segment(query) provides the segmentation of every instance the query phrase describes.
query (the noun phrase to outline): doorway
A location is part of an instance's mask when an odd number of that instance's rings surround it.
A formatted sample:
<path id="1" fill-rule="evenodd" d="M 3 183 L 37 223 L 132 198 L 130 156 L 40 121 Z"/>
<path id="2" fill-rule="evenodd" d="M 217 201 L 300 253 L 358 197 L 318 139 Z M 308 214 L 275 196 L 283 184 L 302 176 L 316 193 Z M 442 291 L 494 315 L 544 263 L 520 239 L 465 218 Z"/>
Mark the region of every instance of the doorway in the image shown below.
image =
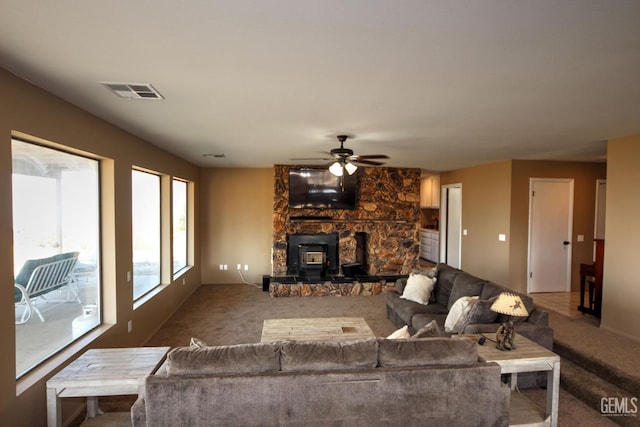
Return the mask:
<path id="1" fill-rule="evenodd" d="M 462 225 L 462 183 L 442 186 L 441 197 L 441 224 L 440 261 L 445 263 L 455 268 L 461 268 L 461 247 Z"/>
<path id="2" fill-rule="evenodd" d="M 529 208 L 529 264 L 528 293 L 545 292 L 570 292 L 571 278 L 571 246 L 573 207 L 573 195 L 574 179 L 552 179 L 530 178 Z"/>

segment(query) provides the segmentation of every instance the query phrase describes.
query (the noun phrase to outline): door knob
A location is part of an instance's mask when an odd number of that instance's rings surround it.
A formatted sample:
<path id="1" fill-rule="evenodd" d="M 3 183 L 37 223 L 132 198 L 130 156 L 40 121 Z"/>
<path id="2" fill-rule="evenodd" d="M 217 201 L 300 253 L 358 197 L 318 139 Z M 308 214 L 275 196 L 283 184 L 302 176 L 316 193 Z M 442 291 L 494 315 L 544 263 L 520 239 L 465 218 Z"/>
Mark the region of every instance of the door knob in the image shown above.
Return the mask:
<path id="1" fill-rule="evenodd" d="M 565 246 L 570 244 L 570 242 L 569 241 L 565 241 L 564 240 L 563 245 L 565 245 Z"/>

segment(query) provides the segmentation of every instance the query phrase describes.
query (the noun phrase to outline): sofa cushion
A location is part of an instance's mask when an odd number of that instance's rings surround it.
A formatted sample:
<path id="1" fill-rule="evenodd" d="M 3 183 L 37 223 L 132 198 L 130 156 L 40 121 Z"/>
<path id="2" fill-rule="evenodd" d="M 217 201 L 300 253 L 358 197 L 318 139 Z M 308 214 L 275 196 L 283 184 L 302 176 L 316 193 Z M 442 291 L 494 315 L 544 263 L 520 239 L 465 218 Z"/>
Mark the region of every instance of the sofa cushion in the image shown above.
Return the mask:
<path id="1" fill-rule="evenodd" d="M 461 273 L 461 271 L 443 263 L 437 264 L 437 282 L 435 288 L 435 302 L 447 307 L 454 281 L 457 274 Z"/>
<path id="2" fill-rule="evenodd" d="M 503 292 L 508 291 L 506 288 L 493 282 L 489 281 L 484 284 L 480 297 L 481 300 L 487 300 L 497 296 Z"/>
<path id="3" fill-rule="evenodd" d="M 461 272 L 456 275 L 454 281 L 447 307 L 450 310 L 454 303 L 464 296 L 480 296 L 486 281 L 465 272 Z"/>
<path id="4" fill-rule="evenodd" d="M 475 342 L 468 340 L 441 338 L 426 338 L 402 340 L 379 339 L 378 364 L 382 367 L 416 367 L 442 365 L 467 365 L 477 363 L 477 348 Z"/>
<path id="5" fill-rule="evenodd" d="M 467 324 L 476 324 L 493 323 L 497 321 L 498 313 L 491 310 L 490 308 L 493 303 L 497 300 L 497 296 L 491 298 L 487 300 L 478 300 L 471 308 L 468 314 L 467 319 Z"/>
<path id="6" fill-rule="evenodd" d="M 433 289 L 437 279 L 435 278 L 431 278 L 423 274 L 411 273 L 404 288 L 401 298 L 416 302 L 424 305 L 428 304 Z"/>
<path id="7" fill-rule="evenodd" d="M 378 340 L 374 338 L 342 342 L 330 341 L 290 341 L 282 343 L 280 361 L 281 371 L 313 371 L 373 368 L 377 367 Z"/>
<path id="8" fill-rule="evenodd" d="M 169 352 L 167 356 L 167 375 L 184 374 L 230 374 L 276 372 L 280 370 L 280 349 L 281 343 L 253 343 L 224 346 L 194 347 L 178 347 Z"/>
<path id="9" fill-rule="evenodd" d="M 444 306 L 434 303 L 429 303 L 429 305 L 425 305 L 403 299 L 397 293 L 391 292 L 387 292 L 385 295 L 385 300 L 387 307 L 391 308 L 403 322 L 405 324 L 410 325 L 414 315 L 423 313 L 442 314 L 447 314 L 447 309 L 445 304 Z"/>

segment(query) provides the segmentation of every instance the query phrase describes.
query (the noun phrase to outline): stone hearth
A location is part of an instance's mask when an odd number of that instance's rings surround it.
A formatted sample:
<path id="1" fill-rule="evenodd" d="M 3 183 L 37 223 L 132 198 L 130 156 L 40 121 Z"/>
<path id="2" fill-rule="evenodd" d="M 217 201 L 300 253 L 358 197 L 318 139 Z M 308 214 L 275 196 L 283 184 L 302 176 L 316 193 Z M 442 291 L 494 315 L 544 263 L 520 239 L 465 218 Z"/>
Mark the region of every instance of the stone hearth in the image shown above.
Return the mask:
<path id="1" fill-rule="evenodd" d="M 327 281 L 320 283 L 298 283 L 290 284 L 274 282 L 270 284 L 269 293 L 271 297 L 294 297 L 323 296 L 346 296 L 369 295 L 377 295 L 390 289 L 395 287 L 395 281 L 359 282 L 339 283 Z"/>
<path id="2" fill-rule="evenodd" d="M 382 168 L 358 168 L 359 185 L 357 210 L 318 209 L 291 209 L 288 204 L 288 186 L 289 166 L 277 164 L 274 168 L 275 175 L 273 229 L 273 276 L 283 276 L 287 274 L 287 235 L 296 234 L 322 234 L 339 233 L 339 249 L 338 260 L 339 264 L 356 263 L 356 233 L 365 233 L 367 237 L 366 254 L 369 269 L 368 274 L 375 275 L 389 275 L 408 274 L 417 262 L 419 251 L 419 240 L 418 235 L 420 215 L 419 203 L 420 181 L 420 169 Z"/>

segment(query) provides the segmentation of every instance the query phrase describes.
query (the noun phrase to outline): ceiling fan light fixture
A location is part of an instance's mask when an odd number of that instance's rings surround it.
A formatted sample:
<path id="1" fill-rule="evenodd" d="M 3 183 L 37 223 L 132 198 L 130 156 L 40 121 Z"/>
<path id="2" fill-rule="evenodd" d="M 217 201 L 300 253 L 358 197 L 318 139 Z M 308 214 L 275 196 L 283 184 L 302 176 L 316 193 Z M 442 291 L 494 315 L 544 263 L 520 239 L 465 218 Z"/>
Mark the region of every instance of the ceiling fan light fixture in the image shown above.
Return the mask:
<path id="1" fill-rule="evenodd" d="M 347 162 L 344 167 L 348 173 L 349 175 L 353 175 L 356 171 L 358 168 L 355 164 L 348 162 Z"/>
<path id="2" fill-rule="evenodd" d="M 341 163 L 337 161 L 336 161 L 329 167 L 329 171 L 334 175 L 339 177 L 343 175 L 343 167 Z"/>

